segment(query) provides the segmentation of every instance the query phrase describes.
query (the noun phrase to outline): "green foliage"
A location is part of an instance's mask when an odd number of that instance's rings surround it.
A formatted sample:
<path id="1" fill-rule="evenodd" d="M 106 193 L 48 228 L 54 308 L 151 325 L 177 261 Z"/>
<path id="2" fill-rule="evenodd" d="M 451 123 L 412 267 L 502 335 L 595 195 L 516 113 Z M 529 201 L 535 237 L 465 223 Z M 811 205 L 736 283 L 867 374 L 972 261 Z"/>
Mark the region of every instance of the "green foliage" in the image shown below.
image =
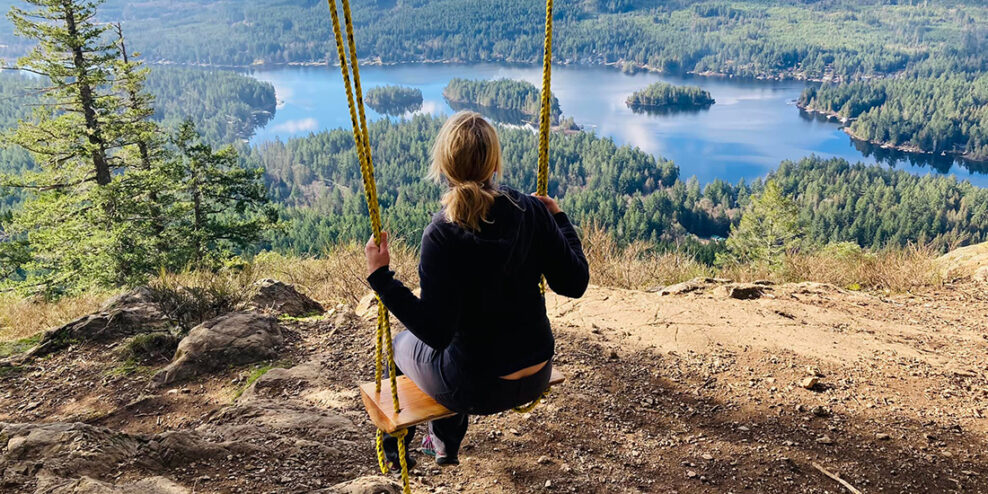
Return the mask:
<path id="1" fill-rule="evenodd" d="M 237 389 L 232 400 L 235 401 L 241 397 L 245 391 L 268 372 L 273 369 L 278 368 L 288 368 L 288 362 L 274 362 L 272 363 L 266 363 L 255 367 L 248 376 L 243 385 Z"/>
<path id="2" fill-rule="evenodd" d="M 614 228 L 621 238 L 659 239 L 680 212 L 691 222 L 694 203 L 689 201 L 685 187 L 659 191 L 676 183 L 679 171 L 671 162 L 659 160 L 644 152 L 588 133 L 564 134 L 552 133 L 551 142 L 549 193 L 563 198 L 564 204 L 580 218 L 595 219 Z M 348 130 L 337 129 L 283 142 L 267 142 L 251 148 L 247 161 L 266 170 L 269 189 L 273 199 L 285 205 L 286 231 L 270 239 L 269 247 L 301 253 L 320 253 L 328 246 L 351 241 L 364 241 L 369 235 L 360 173 L 352 136 Z M 417 240 L 438 206 L 440 187 L 424 178 L 430 159 L 430 147 L 444 120 L 430 116 L 416 116 L 404 122 L 381 120 L 369 125 L 376 168 L 377 188 L 388 229 L 393 236 Z M 521 190 L 534 191 L 536 179 L 537 136 L 527 129 L 503 128 L 499 130 L 506 167 L 504 182 Z M 652 207 L 654 202 L 668 209 L 640 213 L 646 207 Z M 700 202 L 702 193 L 698 183 L 693 191 Z M 723 220 L 724 235 L 728 224 L 726 216 Z"/>
<path id="3" fill-rule="evenodd" d="M 422 105 L 423 99 L 421 90 L 417 88 L 411 88 L 393 85 L 373 87 L 364 95 L 364 102 L 371 108 L 379 113 L 395 116 L 400 116 L 410 112 L 418 111 Z"/>
<path id="4" fill-rule="evenodd" d="M 114 188 L 110 186 L 114 176 L 126 167 L 114 154 L 131 143 L 125 133 L 136 125 L 128 108 L 111 83 L 123 66 L 116 64 L 119 54 L 115 44 L 107 40 L 109 27 L 95 21 L 97 1 L 28 0 L 37 9 L 28 11 L 15 7 L 9 13 L 17 34 L 39 42 L 32 52 L 18 61 L 19 67 L 42 75 L 41 102 L 29 120 L 21 120 L 15 130 L 4 135 L 5 144 L 18 146 L 30 152 L 36 165 L 35 169 L 0 178 L 0 184 L 28 191 L 26 203 L 5 227 L 7 234 L 17 242 L 28 242 L 30 260 L 20 265 L 27 274 L 25 283 L 42 287 L 49 292 L 63 286 L 91 286 L 124 282 L 129 274 L 116 255 L 128 233 L 118 228 L 122 216 L 130 212 L 119 209 Z"/>
<path id="5" fill-rule="evenodd" d="M 530 123 L 538 126 L 541 109 L 541 90 L 531 83 L 507 79 L 491 80 L 471 80 L 456 78 L 450 80 L 443 92 L 444 97 L 455 110 L 475 110 L 499 122 L 512 124 Z M 557 122 L 560 114 L 558 99 L 554 95 L 550 99 L 550 113 L 552 123 Z"/>
<path id="6" fill-rule="evenodd" d="M 4 358 L 25 352 L 37 345 L 41 341 L 43 334 L 39 333 L 32 336 L 12 341 L 0 341 L 0 358 Z"/>
<path id="7" fill-rule="evenodd" d="M 196 68 L 156 66 L 148 76 L 147 91 L 154 96 L 155 112 L 153 118 L 161 122 L 166 128 L 177 129 L 184 120 L 191 119 L 205 140 L 211 143 L 226 144 L 250 138 L 256 129 L 265 125 L 274 115 L 277 103 L 274 88 L 270 83 L 262 82 L 242 73 L 223 70 L 209 70 Z"/>
<path id="8" fill-rule="evenodd" d="M 695 86 L 678 86 L 661 82 L 656 82 L 632 94 L 626 101 L 627 106 L 635 110 L 684 110 L 705 108 L 715 103 L 709 92 Z"/>
<path id="9" fill-rule="evenodd" d="M 123 347 L 121 355 L 122 359 L 128 362 L 143 363 L 148 363 L 158 361 L 170 361 L 179 343 L 180 339 L 173 334 L 162 332 L 154 332 L 135 336 L 127 340 Z"/>
<path id="10" fill-rule="evenodd" d="M 137 361 L 133 360 L 127 360 L 119 365 L 105 371 L 106 376 L 120 378 L 135 375 L 140 375 L 150 377 L 155 370 L 153 367 L 142 365 Z M 90 417 L 86 420 L 96 420 L 99 416 L 98 414 L 94 417 Z"/>
<path id="11" fill-rule="evenodd" d="M 775 181 L 769 180 L 759 195 L 754 197 L 744 212 L 739 223 L 732 229 L 726 243 L 730 258 L 721 257 L 720 262 L 734 261 L 742 263 L 763 264 L 776 269 L 781 268 L 786 255 L 798 250 L 805 236 L 805 230 L 799 219 L 799 211 L 795 202 L 784 195 Z"/>

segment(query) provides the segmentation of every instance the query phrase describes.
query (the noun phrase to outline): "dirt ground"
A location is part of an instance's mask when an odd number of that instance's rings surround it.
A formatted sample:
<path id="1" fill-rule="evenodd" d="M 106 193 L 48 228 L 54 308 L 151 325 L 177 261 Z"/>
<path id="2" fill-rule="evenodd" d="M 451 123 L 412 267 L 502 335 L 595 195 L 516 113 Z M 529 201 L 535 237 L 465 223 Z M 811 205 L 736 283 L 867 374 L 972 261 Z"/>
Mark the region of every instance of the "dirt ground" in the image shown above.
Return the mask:
<path id="1" fill-rule="evenodd" d="M 594 287 L 578 302 L 551 295 L 546 299 L 557 336 L 556 366 L 568 377 L 535 412 L 473 418 L 459 467 L 439 468 L 422 455 L 413 475 L 414 492 L 744 493 L 850 493 L 817 465 L 864 493 L 909 493 L 988 492 L 988 284 L 963 282 L 922 293 L 886 296 L 812 284 L 773 286 L 758 300 L 725 298 L 714 286 L 674 295 Z M 260 379 L 247 394 L 332 409 L 356 424 L 336 437 L 311 436 L 312 440 L 342 444 L 339 454 L 229 456 L 157 472 L 197 492 L 304 492 L 378 471 L 372 445 L 373 430 L 356 393 L 355 383 L 373 378 L 371 323 L 335 324 L 331 318 L 282 322 L 289 335 L 283 357 L 275 365 L 316 370 L 319 380 Z M 139 435 L 208 426 L 229 407 L 256 366 L 237 367 L 169 389 L 150 391 L 149 375 L 166 361 L 147 367 L 123 367 L 106 345 L 79 345 L 0 376 L 0 422 L 83 422 Z M 147 472 L 123 467 L 110 480 L 135 479 Z"/>

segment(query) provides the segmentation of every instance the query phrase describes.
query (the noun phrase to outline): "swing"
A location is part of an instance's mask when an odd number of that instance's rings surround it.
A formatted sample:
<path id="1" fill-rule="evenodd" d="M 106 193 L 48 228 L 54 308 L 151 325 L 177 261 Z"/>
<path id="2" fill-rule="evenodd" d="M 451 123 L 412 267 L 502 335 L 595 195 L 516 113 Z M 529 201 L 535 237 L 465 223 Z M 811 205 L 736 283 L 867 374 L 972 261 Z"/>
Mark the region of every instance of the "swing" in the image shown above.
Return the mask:
<path id="1" fill-rule="evenodd" d="M 361 397 L 371 419 L 377 427 L 376 444 L 379 465 L 383 474 L 388 473 L 383 447 L 383 437 L 385 433 L 397 438 L 404 493 L 411 494 L 404 440 L 409 427 L 455 414 L 424 393 L 407 376 L 396 376 L 390 325 L 387 310 L 378 298 L 378 312 L 375 351 L 375 381 L 359 385 Z M 373 235 L 376 243 L 381 242 L 381 220 L 360 80 L 349 0 L 339 0 L 343 11 L 346 40 L 341 25 L 336 0 L 328 0 L 340 64 L 353 130 Z M 552 25 L 553 0 L 546 0 L 546 8 L 539 138 L 539 154 L 537 182 L 537 195 L 548 195 L 548 146 L 550 126 L 550 97 Z M 388 358 L 389 382 L 382 383 L 383 363 L 385 344 Z M 550 387 L 564 382 L 564 376 L 553 368 L 549 383 Z M 540 398 L 530 404 L 513 409 L 520 413 L 529 412 L 540 402 Z M 387 395 L 391 397 L 390 404 L 385 403 Z M 544 294 L 544 279 L 541 288 Z"/>

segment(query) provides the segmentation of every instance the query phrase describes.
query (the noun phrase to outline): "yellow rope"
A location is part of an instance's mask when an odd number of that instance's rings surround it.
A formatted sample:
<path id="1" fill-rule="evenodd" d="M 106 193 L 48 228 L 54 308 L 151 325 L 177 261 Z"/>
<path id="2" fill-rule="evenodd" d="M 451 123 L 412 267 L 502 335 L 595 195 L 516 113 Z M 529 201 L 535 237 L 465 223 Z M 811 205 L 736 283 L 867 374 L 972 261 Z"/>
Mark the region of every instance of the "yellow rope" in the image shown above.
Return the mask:
<path id="1" fill-rule="evenodd" d="M 349 0 L 341 0 L 346 32 L 346 46 L 344 42 L 336 0 L 328 0 L 331 14 L 338 55 L 348 103 L 357 154 L 359 160 L 370 221 L 375 242 L 379 245 L 382 241 L 380 211 L 376 188 L 368 128 L 363 101 Z M 388 312 L 378 296 L 378 315 L 375 348 L 375 375 L 376 391 L 381 392 L 384 346 L 387 350 L 388 366 L 393 404 L 396 415 L 401 410 L 397 391 L 396 370 Z M 398 440 L 399 459 L 403 484 L 403 491 L 407 494 L 411 493 L 404 439 L 408 433 L 407 428 L 390 434 Z M 389 473 L 383 447 L 383 431 L 377 430 L 375 445 L 379 466 L 384 474 Z"/>
<path id="2" fill-rule="evenodd" d="M 407 429 L 403 429 L 391 434 L 398 440 L 399 459 L 401 468 L 401 474 L 404 491 L 407 494 L 411 492 L 408 470 L 407 459 L 407 455 L 405 442 L 405 438 L 408 432 Z"/>
<path id="3" fill-rule="evenodd" d="M 541 107 L 539 137 L 539 156 L 536 193 L 541 196 L 548 196 L 549 150 L 549 145 L 551 109 L 551 72 L 552 58 L 553 12 L 553 0 L 546 0 L 546 6 L 543 59 L 543 75 L 541 97 Z M 527 405 L 514 408 L 517 413 L 527 413 L 534 409 L 549 392 L 548 387 L 543 395 Z M 543 295 L 546 289 L 546 282 L 543 276 L 540 285 L 540 290 Z"/>
<path id="4" fill-rule="evenodd" d="M 543 196 L 548 195 L 549 136 L 550 132 L 551 104 L 551 71 L 553 19 L 553 0 L 546 0 L 546 7 L 543 64 L 543 75 L 541 97 L 541 107 L 539 141 L 539 155 L 537 185 L 537 194 Z"/>

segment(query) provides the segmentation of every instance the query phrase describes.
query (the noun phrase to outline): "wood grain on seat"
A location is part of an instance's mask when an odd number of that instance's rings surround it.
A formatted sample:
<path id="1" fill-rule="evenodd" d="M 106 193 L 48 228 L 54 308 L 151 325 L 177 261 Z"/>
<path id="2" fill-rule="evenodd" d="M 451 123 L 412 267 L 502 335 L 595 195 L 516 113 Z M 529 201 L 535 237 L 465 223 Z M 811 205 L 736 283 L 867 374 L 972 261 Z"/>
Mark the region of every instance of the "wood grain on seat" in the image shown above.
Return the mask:
<path id="1" fill-rule="evenodd" d="M 362 383 L 359 387 L 362 399 L 371 419 L 380 430 L 388 433 L 430 421 L 451 416 L 456 414 L 436 402 L 422 391 L 406 376 L 398 376 L 397 381 L 397 386 L 401 411 L 396 415 L 393 409 L 390 380 L 383 379 L 381 393 L 375 392 L 375 382 Z M 548 384 L 555 385 L 565 382 L 565 376 L 554 368 Z"/>

